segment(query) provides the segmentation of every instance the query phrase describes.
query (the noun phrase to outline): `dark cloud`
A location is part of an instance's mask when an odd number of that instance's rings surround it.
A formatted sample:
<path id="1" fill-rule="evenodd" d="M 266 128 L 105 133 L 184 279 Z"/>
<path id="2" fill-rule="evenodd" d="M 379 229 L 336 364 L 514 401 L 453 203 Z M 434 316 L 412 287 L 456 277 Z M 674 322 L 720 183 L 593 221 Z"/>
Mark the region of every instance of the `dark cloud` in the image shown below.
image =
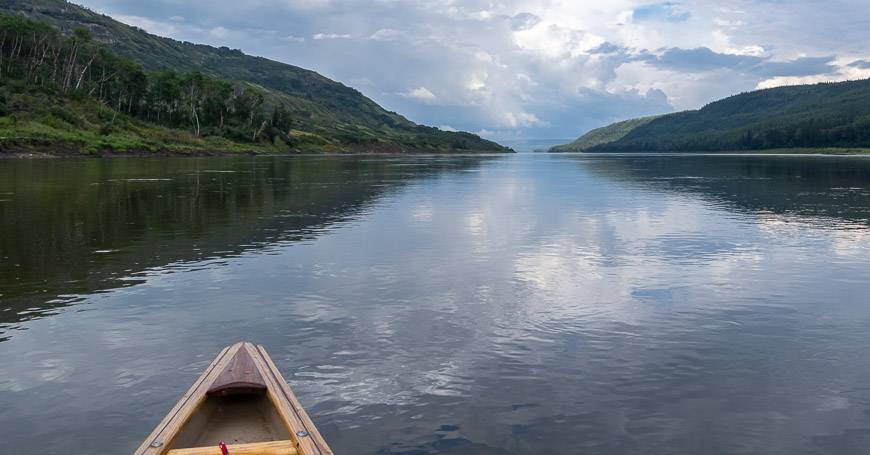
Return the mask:
<path id="1" fill-rule="evenodd" d="M 588 51 L 593 54 L 613 54 L 623 52 L 627 49 L 622 46 L 608 42 L 605 42 L 600 45 Z"/>
<path id="2" fill-rule="evenodd" d="M 859 60 L 854 62 L 849 65 L 851 67 L 862 69 L 870 69 L 870 61 L 866 60 Z"/>
<path id="3" fill-rule="evenodd" d="M 831 56 L 825 57 L 807 57 L 786 61 L 766 61 L 759 65 L 760 70 L 758 74 L 770 77 L 808 76 L 833 73 L 836 69 L 834 62 L 835 58 Z"/>
<path id="4" fill-rule="evenodd" d="M 751 74 L 766 78 L 775 77 L 808 76 L 831 73 L 836 70 L 834 63 L 835 58 L 831 56 L 823 57 L 807 57 L 783 61 L 775 61 L 766 57 L 721 53 L 717 53 L 706 47 L 691 49 L 670 48 L 658 55 L 647 53 L 640 56 L 641 60 L 659 67 L 677 71 L 696 72 L 702 72 L 725 69 Z"/>
<path id="5" fill-rule="evenodd" d="M 701 47 L 693 49 L 669 48 L 659 55 L 648 54 L 642 58 L 649 63 L 662 67 L 676 70 L 697 72 L 722 68 L 743 69 L 760 64 L 764 60 L 758 57 L 729 54 L 717 53 L 706 47 Z"/>

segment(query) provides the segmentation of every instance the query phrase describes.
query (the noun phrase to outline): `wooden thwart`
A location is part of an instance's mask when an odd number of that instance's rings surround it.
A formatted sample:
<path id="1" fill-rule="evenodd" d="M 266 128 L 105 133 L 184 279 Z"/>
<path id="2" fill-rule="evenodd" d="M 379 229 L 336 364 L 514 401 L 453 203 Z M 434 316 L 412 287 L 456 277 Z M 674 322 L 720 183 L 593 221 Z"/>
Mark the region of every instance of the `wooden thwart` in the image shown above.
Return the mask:
<path id="1" fill-rule="evenodd" d="M 290 440 L 282 441 L 229 445 L 228 450 L 231 455 L 297 455 L 298 451 L 296 450 L 294 442 Z M 166 455 L 221 455 L 221 449 L 217 446 L 212 447 L 205 447 L 170 450 Z"/>
<path id="2" fill-rule="evenodd" d="M 267 455 L 334 455 L 262 346 L 255 346 L 250 343 L 238 343 L 222 350 L 215 359 L 136 451 L 133 455 L 220 455 L 219 440 L 211 441 L 210 429 L 240 428 L 239 432 L 243 433 L 249 418 L 251 425 L 259 425 L 254 432 L 225 437 L 232 455 L 260 454 Z M 267 423 L 266 413 L 278 422 L 274 425 Z M 204 438 L 208 441 L 191 446 L 190 440 L 198 441 Z M 209 418 L 217 415 L 214 426 Z M 237 425 L 226 425 L 229 419 Z"/>

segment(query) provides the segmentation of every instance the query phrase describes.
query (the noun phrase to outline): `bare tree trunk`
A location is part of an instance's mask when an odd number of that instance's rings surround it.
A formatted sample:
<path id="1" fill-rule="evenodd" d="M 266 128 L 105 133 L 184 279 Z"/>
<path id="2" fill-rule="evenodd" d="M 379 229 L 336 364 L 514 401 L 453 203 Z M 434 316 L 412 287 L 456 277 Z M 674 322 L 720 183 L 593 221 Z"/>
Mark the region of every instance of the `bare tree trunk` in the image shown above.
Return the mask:
<path id="1" fill-rule="evenodd" d="M 12 73 L 12 65 L 14 64 L 16 56 L 15 57 L 16 51 L 19 45 L 19 36 L 16 34 L 13 40 L 8 63 L 7 64 L 7 72 Z"/>
<path id="2" fill-rule="evenodd" d="M 68 68 L 64 70 L 65 75 L 62 87 L 63 91 L 66 92 L 71 84 L 74 71 L 75 63 L 77 60 L 77 56 L 78 48 L 77 44 L 74 44 L 73 50 L 70 55 L 68 62 Z"/>
<path id="3" fill-rule="evenodd" d="M 120 111 L 121 107 L 122 100 L 123 98 L 119 92 L 118 104 L 117 108 L 113 111 L 112 121 L 111 119 L 110 125 L 113 125 L 116 118 L 118 112 Z"/>
<path id="4" fill-rule="evenodd" d="M 41 43 L 43 45 L 41 54 L 39 60 L 35 63 L 34 68 L 34 72 L 38 68 L 42 67 L 45 61 L 48 54 L 50 45 L 45 38 Z"/>
<path id="5" fill-rule="evenodd" d="M 200 135 L 200 125 L 197 112 L 195 106 L 195 104 L 192 104 L 192 111 L 196 126 L 195 133 L 195 137 L 199 137 Z"/>
<path id="6" fill-rule="evenodd" d="M 252 142 L 255 142 L 257 139 L 263 132 L 268 124 L 268 122 L 264 120 L 259 128 L 254 134 L 252 138 Z"/>
<path id="7" fill-rule="evenodd" d="M 75 88 L 76 91 L 80 88 L 83 78 L 93 62 L 95 58 L 96 57 L 91 57 L 91 58 L 82 70 L 78 78 Z"/>

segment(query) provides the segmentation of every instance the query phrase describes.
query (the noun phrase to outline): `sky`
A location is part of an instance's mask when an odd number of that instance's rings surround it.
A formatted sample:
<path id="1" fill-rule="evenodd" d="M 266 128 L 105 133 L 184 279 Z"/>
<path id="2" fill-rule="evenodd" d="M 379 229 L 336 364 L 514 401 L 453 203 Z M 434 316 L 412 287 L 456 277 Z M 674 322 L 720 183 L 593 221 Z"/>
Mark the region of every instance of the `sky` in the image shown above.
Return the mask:
<path id="1" fill-rule="evenodd" d="M 568 139 L 612 122 L 634 117 L 698 108 L 714 100 L 745 91 L 790 84 L 870 78 L 870 11 L 865 0 L 700 0 L 688 2 L 657 2 L 626 0 L 172 0 L 76 0 L 83 5 L 155 34 L 183 40 L 233 48 L 313 70 L 357 89 L 386 108 L 400 113 L 414 121 L 450 130 L 470 131 L 495 140 Z"/>

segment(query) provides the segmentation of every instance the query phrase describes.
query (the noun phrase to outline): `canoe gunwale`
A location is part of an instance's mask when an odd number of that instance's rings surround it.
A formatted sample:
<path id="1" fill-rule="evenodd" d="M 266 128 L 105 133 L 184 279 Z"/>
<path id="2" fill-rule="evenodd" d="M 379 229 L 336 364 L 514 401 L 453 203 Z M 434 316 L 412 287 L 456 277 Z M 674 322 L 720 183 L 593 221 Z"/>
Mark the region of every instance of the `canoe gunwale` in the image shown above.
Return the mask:
<path id="1" fill-rule="evenodd" d="M 286 410 L 291 418 L 286 419 L 292 438 L 297 441 L 297 446 L 304 455 L 334 455 L 312 421 L 263 347 L 254 347 L 260 355 L 254 357 L 256 362 L 262 362 L 266 365 L 261 365 L 261 373 L 267 382 L 274 381 L 274 387 L 268 387 L 268 393 L 279 413 L 283 414 Z"/>
<path id="2" fill-rule="evenodd" d="M 209 398 L 208 391 L 241 350 L 251 358 L 266 386 L 266 395 L 286 427 L 300 455 L 334 455 L 291 390 L 264 348 L 247 342 L 240 342 L 223 349 L 134 453 L 134 455 L 165 455 L 172 447 L 173 441 L 181 432 L 189 421 Z"/>

